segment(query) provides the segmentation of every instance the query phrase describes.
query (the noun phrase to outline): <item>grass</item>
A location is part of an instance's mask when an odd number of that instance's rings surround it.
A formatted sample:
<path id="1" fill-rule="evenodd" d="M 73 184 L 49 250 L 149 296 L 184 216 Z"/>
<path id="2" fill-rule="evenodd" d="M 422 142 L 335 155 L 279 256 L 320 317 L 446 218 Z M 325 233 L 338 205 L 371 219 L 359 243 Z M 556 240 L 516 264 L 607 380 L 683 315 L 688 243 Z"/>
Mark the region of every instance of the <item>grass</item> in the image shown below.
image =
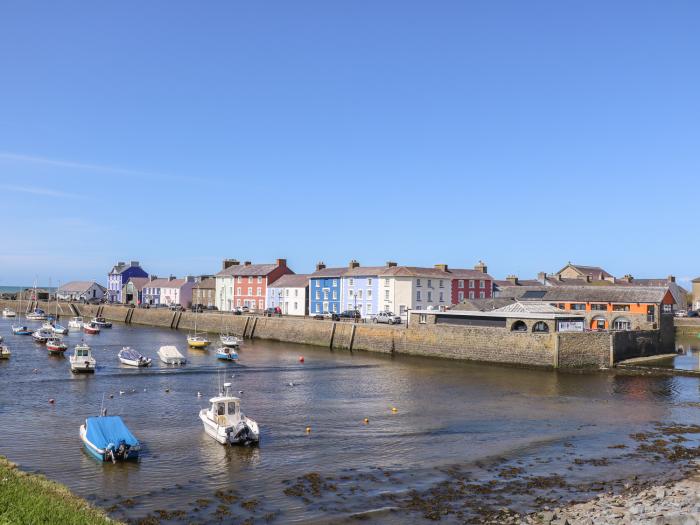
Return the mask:
<path id="1" fill-rule="evenodd" d="M 74 495 L 68 488 L 41 475 L 23 472 L 14 464 L 0 455 L 0 525 L 19 524 L 37 524 L 94 525 L 119 523 L 110 519 L 103 511 L 92 506 L 85 500 Z"/>

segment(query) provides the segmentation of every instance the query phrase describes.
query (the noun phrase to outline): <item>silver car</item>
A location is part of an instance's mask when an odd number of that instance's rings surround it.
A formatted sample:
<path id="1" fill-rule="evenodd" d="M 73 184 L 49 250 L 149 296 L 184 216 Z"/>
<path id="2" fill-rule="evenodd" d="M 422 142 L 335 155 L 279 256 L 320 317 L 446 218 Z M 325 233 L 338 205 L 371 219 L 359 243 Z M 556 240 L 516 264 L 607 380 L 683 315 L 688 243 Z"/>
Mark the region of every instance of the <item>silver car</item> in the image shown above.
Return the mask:
<path id="1" fill-rule="evenodd" d="M 394 324 L 400 324 L 402 320 L 401 321 L 401 317 L 392 313 L 393 312 L 381 312 L 376 315 L 374 319 L 374 323 L 384 323 L 393 325 Z"/>

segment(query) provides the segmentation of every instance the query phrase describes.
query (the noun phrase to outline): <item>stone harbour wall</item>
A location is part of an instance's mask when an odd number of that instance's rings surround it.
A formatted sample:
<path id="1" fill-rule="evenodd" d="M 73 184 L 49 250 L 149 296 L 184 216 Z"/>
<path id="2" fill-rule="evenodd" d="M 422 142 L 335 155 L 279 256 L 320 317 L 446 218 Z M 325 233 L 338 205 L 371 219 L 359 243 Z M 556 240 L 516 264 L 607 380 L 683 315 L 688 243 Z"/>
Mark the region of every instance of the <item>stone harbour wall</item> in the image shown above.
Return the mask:
<path id="1" fill-rule="evenodd" d="M 89 319 L 99 314 L 112 321 L 192 331 L 196 322 L 198 331 L 214 333 L 228 332 L 241 337 L 312 345 L 341 350 L 359 350 L 392 354 L 402 354 L 525 366 L 564 368 L 607 367 L 622 359 L 668 352 L 669 335 L 657 330 L 618 332 L 551 333 L 513 332 L 499 328 L 435 324 L 385 325 L 317 320 L 309 318 L 247 316 L 210 312 L 200 313 L 172 311 L 164 308 L 140 309 L 114 305 L 91 305 L 59 303 L 59 314 L 64 321 L 76 314 Z M 0 308 L 7 306 L 17 310 L 16 301 L 0 301 Z M 49 312 L 56 310 L 56 304 L 40 303 L 40 307 Z"/>

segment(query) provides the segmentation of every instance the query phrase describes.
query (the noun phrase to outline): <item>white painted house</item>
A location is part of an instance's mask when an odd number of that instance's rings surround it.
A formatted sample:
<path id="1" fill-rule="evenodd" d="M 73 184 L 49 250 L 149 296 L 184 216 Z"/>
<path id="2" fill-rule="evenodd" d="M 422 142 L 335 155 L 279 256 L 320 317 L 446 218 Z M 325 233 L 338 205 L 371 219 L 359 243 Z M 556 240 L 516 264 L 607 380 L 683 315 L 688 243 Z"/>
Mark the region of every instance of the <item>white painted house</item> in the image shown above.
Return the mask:
<path id="1" fill-rule="evenodd" d="M 57 297 L 61 300 L 78 301 L 96 299 L 102 299 L 106 292 L 106 288 L 95 281 L 72 281 L 60 286 L 57 291 Z"/>
<path id="2" fill-rule="evenodd" d="M 267 289 L 267 303 L 268 307 L 275 308 L 279 306 L 283 315 L 303 316 L 308 314 L 308 298 L 309 276 L 297 274 L 286 274 L 281 277 L 269 285 Z"/>
<path id="3" fill-rule="evenodd" d="M 378 291 L 379 307 L 384 311 L 390 311 L 400 315 L 405 315 L 407 309 L 437 309 L 451 307 L 452 277 L 448 272 L 435 268 L 427 268 L 398 266 L 393 263 L 388 263 L 386 268 L 379 273 Z"/>

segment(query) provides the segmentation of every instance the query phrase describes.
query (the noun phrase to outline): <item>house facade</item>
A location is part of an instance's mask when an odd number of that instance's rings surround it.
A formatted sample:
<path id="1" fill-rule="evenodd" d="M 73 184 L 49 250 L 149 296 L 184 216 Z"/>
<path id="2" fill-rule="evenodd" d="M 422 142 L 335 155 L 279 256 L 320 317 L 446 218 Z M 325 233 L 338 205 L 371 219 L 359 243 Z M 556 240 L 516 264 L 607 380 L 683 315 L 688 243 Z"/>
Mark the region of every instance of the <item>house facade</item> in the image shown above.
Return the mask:
<path id="1" fill-rule="evenodd" d="M 173 276 L 166 278 L 153 278 L 143 285 L 142 293 L 145 304 L 154 305 L 179 305 L 183 307 L 189 307 L 192 303 L 192 289 L 194 285 L 194 277 L 190 276 L 180 279 Z"/>
<path id="2" fill-rule="evenodd" d="M 119 262 L 113 266 L 112 270 L 108 273 L 108 285 L 107 290 L 109 302 L 113 302 L 121 303 L 124 301 L 123 288 L 127 281 L 132 277 L 148 277 L 148 274 L 140 266 L 139 261 L 131 261 L 128 265 L 124 262 Z"/>
<path id="3" fill-rule="evenodd" d="M 328 313 L 340 313 L 342 310 L 342 278 L 349 268 L 344 267 L 340 268 L 327 268 L 323 262 L 319 262 L 316 266 L 316 271 L 309 276 L 309 315 Z"/>
<path id="4" fill-rule="evenodd" d="M 57 290 L 57 296 L 59 300 L 76 301 L 85 301 L 93 299 L 99 300 L 103 298 L 107 289 L 95 281 L 72 281 L 60 286 Z"/>
<path id="5" fill-rule="evenodd" d="M 268 286 L 266 306 L 274 308 L 279 307 L 283 315 L 302 316 L 308 315 L 308 299 L 309 275 L 303 274 L 286 274 L 281 277 Z"/>
<path id="6" fill-rule="evenodd" d="M 379 276 L 385 267 L 361 267 L 357 261 L 354 260 L 350 262 L 347 270 L 342 277 L 341 290 L 341 304 L 342 310 L 355 310 L 359 311 L 362 318 L 367 318 L 375 315 L 380 311 L 379 284 Z"/>
<path id="7" fill-rule="evenodd" d="M 236 259 L 228 259 L 223 261 L 223 269 L 215 275 L 216 295 L 216 305 L 218 309 L 230 311 L 236 308 L 245 306 L 253 310 L 262 310 L 266 309 L 267 287 L 283 275 L 294 273 L 287 265 L 286 259 L 279 259 L 273 264 L 252 264 L 249 260 L 241 264 Z"/>
<path id="8" fill-rule="evenodd" d="M 149 282 L 149 278 L 141 277 L 131 277 L 123 287 L 123 302 L 127 304 L 141 305 L 143 298 L 142 292 L 144 286 Z"/>
<path id="9" fill-rule="evenodd" d="M 201 305 L 204 307 L 216 306 L 216 281 L 214 276 L 202 276 L 202 277 L 195 279 L 195 284 L 192 291 L 192 305 Z"/>

